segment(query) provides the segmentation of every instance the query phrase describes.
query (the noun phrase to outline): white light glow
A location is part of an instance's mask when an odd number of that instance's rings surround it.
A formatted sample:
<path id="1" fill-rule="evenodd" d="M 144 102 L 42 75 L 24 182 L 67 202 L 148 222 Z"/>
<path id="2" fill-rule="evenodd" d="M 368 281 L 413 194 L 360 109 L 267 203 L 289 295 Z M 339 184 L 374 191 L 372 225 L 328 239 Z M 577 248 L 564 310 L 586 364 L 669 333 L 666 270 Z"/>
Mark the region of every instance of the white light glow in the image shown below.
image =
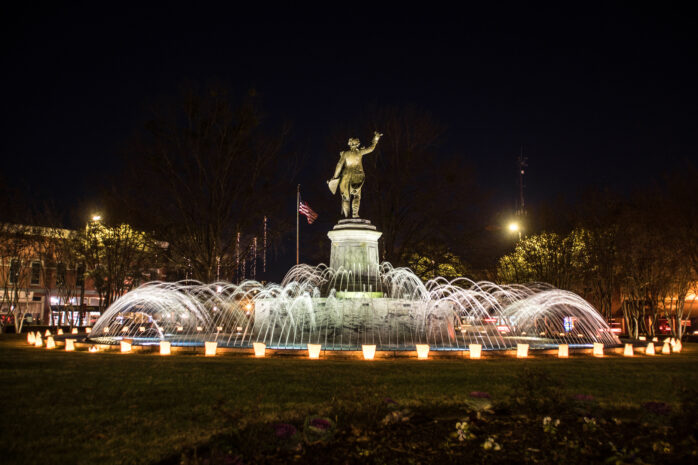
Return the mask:
<path id="1" fill-rule="evenodd" d="M 428 355 L 430 350 L 430 348 L 428 344 L 416 344 L 416 348 L 417 354 L 418 359 L 423 360 L 428 359 Z"/>
<path id="2" fill-rule="evenodd" d="M 262 343 L 255 342 L 253 345 L 254 353 L 256 357 L 264 357 L 265 355 L 266 348 L 266 344 Z"/>
<path id="3" fill-rule="evenodd" d="M 625 356 L 632 357 L 634 354 L 633 344 L 626 343 L 624 347 L 624 351 L 623 355 Z"/>
<path id="4" fill-rule="evenodd" d="M 309 359 L 319 359 L 320 352 L 321 350 L 321 345 L 319 344 L 308 344 L 307 347 Z"/>
<path id="5" fill-rule="evenodd" d="M 482 349 L 482 345 L 480 344 L 470 344 L 469 347 L 469 351 L 470 359 L 480 359 L 481 357 Z"/>
<path id="6" fill-rule="evenodd" d="M 120 349 L 121 353 L 127 353 L 131 352 L 132 348 L 132 346 L 131 342 L 125 341 L 121 341 L 120 344 Z"/>
<path id="7" fill-rule="evenodd" d="M 600 343 L 594 343 L 593 348 L 593 355 L 596 357 L 603 357 L 604 355 L 604 344 Z"/>
<path id="8" fill-rule="evenodd" d="M 78 334 L 78 328 L 72 328 L 71 333 L 72 334 Z"/>
<path id="9" fill-rule="evenodd" d="M 54 349 L 56 346 L 55 342 L 52 336 L 49 336 L 46 341 L 46 349 Z"/>
<path id="10" fill-rule="evenodd" d="M 661 353 L 666 355 L 667 354 L 671 354 L 671 348 L 669 342 L 664 342 Z"/>
<path id="11" fill-rule="evenodd" d="M 373 360 L 375 356 L 376 349 L 376 345 L 369 345 L 363 344 L 365 345 L 362 345 L 363 358 L 366 360 Z"/>
<path id="12" fill-rule="evenodd" d="M 205 342 L 205 356 L 215 356 L 217 351 L 217 342 Z"/>
<path id="13" fill-rule="evenodd" d="M 558 358 L 565 358 L 569 357 L 569 345 L 567 344 L 560 344 L 558 347 Z"/>
<path id="14" fill-rule="evenodd" d="M 74 346 L 75 340 L 73 339 L 66 339 L 65 342 L 65 351 L 74 351 L 75 349 L 75 344 Z"/>
<path id="15" fill-rule="evenodd" d="M 646 355 L 655 355 L 655 349 L 654 344 L 653 342 L 649 342 L 647 345 L 645 352 Z"/>
<path id="16" fill-rule="evenodd" d="M 529 344 L 525 344 L 519 343 L 517 345 L 517 358 L 527 358 L 528 354 Z"/>
<path id="17" fill-rule="evenodd" d="M 33 345 L 34 345 L 36 337 L 35 336 L 33 332 L 29 332 L 28 334 L 27 332 L 27 340 L 28 344 Z"/>
<path id="18" fill-rule="evenodd" d="M 171 353 L 171 343 L 168 341 L 161 341 L 160 344 L 160 355 L 170 355 Z"/>

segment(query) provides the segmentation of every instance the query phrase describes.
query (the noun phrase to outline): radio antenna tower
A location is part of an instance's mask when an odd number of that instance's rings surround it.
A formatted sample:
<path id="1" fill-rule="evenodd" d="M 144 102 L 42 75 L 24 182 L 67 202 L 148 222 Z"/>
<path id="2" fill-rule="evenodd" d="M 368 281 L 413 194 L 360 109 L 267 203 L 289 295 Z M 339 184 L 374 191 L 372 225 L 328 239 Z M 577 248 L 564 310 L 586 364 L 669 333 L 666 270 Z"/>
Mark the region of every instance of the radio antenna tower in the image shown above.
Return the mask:
<path id="1" fill-rule="evenodd" d="M 521 146 L 521 150 L 517 160 L 518 172 L 519 198 L 517 203 L 516 214 L 518 216 L 525 216 L 526 212 L 525 208 L 524 187 L 524 179 L 525 169 L 528 165 L 527 162 L 528 158 L 523 156 L 523 146 Z"/>

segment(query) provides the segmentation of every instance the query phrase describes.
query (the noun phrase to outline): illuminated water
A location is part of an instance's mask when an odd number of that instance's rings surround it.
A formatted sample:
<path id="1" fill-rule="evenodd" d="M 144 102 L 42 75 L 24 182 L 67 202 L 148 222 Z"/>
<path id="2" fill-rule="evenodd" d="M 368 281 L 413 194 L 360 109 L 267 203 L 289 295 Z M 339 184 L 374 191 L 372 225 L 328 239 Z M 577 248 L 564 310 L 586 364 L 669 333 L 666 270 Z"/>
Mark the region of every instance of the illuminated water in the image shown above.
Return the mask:
<path id="1" fill-rule="evenodd" d="M 323 265 L 315 267 L 300 265 L 291 269 L 280 285 L 246 281 L 238 285 L 224 282 L 205 284 L 190 281 L 173 283 L 150 282 L 128 293 L 113 303 L 99 319 L 91 333 L 91 341 L 116 344 L 120 339 L 132 339 L 137 344 L 153 344 L 165 339 L 175 345 L 202 345 L 206 341 L 216 341 L 220 347 L 248 348 L 255 342 L 263 342 L 271 349 L 303 349 L 310 343 L 321 344 L 326 350 L 359 350 L 362 344 L 375 344 L 379 350 L 414 350 L 416 343 L 429 344 L 432 350 L 464 350 L 472 343 L 482 344 L 483 349 L 505 349 L 515 347 L 517 342 L 526 342 L 533 348 L 551 347 L 561 343 L 587 346 L 597 341 L 612 346 L 620 343 L 605 321 L 592 306 L 578 295 L 542 284 L 500 286 L 490 282 L 474 282 L 464 278 L 450 282 L 441 278 L 424 283 L 407 268 L 394 268 L 388 263 L 382 263 L 375 272 L 334 270 Z"/>

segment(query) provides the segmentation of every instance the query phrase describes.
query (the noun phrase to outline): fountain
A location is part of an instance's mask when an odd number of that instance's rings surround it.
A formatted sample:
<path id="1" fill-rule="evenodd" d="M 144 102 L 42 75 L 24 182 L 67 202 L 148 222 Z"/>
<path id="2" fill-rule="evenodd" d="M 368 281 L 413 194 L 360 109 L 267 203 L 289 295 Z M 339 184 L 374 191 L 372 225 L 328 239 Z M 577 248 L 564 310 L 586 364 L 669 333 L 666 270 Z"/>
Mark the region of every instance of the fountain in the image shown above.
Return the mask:
<path id="1" fill-rule="evenodd" d="M 466 350 L 470 344 L 478 344 L 485 350 L 514 348 L 525 342 L 531 349 L 550 348 L 563 344 L 573 347 L 592 347 L 595 342 L 609 347 L 620 343 L 607 324 L 591 305 L 576 294 L 541 284 L 519 285 L 497 285 L 491 282 L 475 282 L 462 278 L 450 282 L 440 278 L 424 283 L 407 268 L 395 268 L 384 262 L 374 272 L 361 274 L 352 269 L 299 265 L 289 271 L 281 284 L 267 284 L 251 281 L 235 284 L 224 282 L 205 284 L 193 281 L 148 283 L 128 293 L 113 303 L 97 322 L 89 338 L 92 342 L 114 344 L 126 339 L 136 344 L 157 344 L 166 340 L 174 346 L 203 346 L 205 342 L 217 342 L 219 347 L 252 348 L 254 343 L 262 343 L 271 349 L 306 349 L 308 344 L 321 344 L 324 350 L 361 350 L 362 345 L 375 345 L 379 351 L 415 350 L 417 344 L 428 344 L 431 350 Z"/>
<path id="2" fill-rule="evenodd" d="M 408 268 L 394 268 L 389 262 L 379 263 L 378 242 L 381 234 L 370 221 L 358 217 L 363 171 L 359 160 L 374 149 L 381 135 L 376 133 L 371 148 L 359 148 L 357 139 L 350 139 L 350 150 L 342 152 L 334 178 L 327 183 L 333 193 L 340 187 L 344 217 L 328 234 L 331 241 L 330 265 L 298 265 L 290 269 L 280 284 L 265 284 L 249 280 L 235 285 L 224 281 L 208 284 L 192 281 L 147 283 L 116 300 L 97 321 L 88 339 L 94 343 L 117 344 L 123 341 L 138 345 L 169 343 L 173 346 L 203 346 L 207 343 L 227 348 L 252 348 L 255 344 L 270 349 L 312 349 L 361 351 L 363 347 L 374 346 L 377 351 L 423 350 L 446 351 L 475 349 L 486 350 L 525 348 L 590 347 L 600 343 L 607 347 L 621 344 L 606 322 L 590 304 L 576 294 L 543 284 L 501 285 L 486 281 L 476 282 L 463 278 L 450 281 L 440 277 L 424 283 Z"/>

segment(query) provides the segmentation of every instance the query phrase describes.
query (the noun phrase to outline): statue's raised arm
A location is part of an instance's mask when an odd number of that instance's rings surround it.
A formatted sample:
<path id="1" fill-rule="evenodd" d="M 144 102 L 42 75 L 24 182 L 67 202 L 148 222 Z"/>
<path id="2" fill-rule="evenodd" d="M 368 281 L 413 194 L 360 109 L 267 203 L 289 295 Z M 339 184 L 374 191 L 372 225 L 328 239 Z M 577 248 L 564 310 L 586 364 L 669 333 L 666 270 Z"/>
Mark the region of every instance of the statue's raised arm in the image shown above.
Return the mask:
<path id="1" fill-rule="evenodd" d="M 360 204 L 361 190 L 365 177 L 362 164 L 362 157 L 374 150 L 382 134 L 375 131 L 371 147 L 360 147 L 360 140 L 351 137 L 348 142 L 349 149 L 340 153 L 340 159 L 336 167 L 334 175 L 332 179 L 327 181 L 330 191 L 335 194 L 338 186 L 342 197 L 342 212 L 345 217 L 349 217 L 350 209 L 351 208 L 352 217 L 357 218 Z"/>
<path id="2" fill-rule="evenodd" d="M 360 150 L 362 155 L 365 155 L 369 153 L 373 152 L 376 147 L 378 142 L 382 136 L 384 134 L 377 132 L 379 131 L 374 131 L 374 135 L 373 140 L 371 146 L 367 147 L 362 147 Z"/>

